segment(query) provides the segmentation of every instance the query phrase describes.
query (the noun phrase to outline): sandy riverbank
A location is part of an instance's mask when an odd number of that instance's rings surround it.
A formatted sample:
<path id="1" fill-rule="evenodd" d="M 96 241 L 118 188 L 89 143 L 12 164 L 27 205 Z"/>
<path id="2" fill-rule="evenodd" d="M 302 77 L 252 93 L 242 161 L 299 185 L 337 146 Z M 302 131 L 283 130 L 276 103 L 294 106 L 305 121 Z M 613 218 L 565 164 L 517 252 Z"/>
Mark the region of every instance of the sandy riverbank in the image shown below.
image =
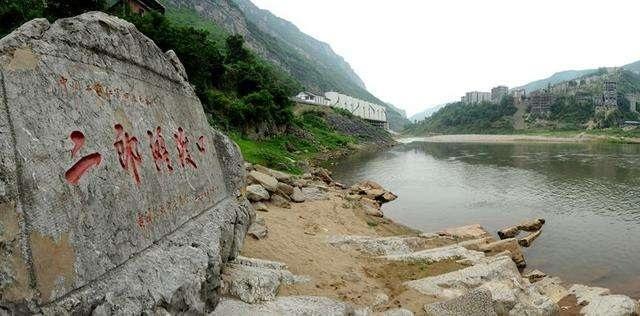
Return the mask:
<path id="1" fill-rule="evenodd" d="M 294 204 L 296 193 L 289 202 L 277 197 L 279 193 L 273 191 L 272 198 L 255 204 L 261 228 L 259 237 L 246 237 L 241 256 L 283 263 L 292 274 L 307 278 L 305 282 L 283 283 L 277 287 L 277 297 L 322 297 L 348 304 L 367 315 L 382 315 L 400 308 L 414 315 L 429 315 L 428 309 L 452 310 L 461 305 L 479 303 L 450 301 L 451 297 L 481 292 L 487 295 L 483 302 L 493 306 L 500 316 L 507 311 L 540 314 L 576 315 L 589 304 L 597 312 L 601 306 L 629 311 L 637 307 L 637 302 L 627 297 L 607 294 L 607 290 L 566 284 L 557 278 L 542 276 L 531 283 L 526 273 L 530 268 L 517 270 L 526 263 L 516 238 L 500 240 L 477 225 L 448 229 L 435 233 L 424 233 L 396 223 L 382 216 L 375 201 L 395 200 L 382 197 L 384 188 L 353 189 L 331 181 L 328 174 L 310 175 L 300 178 L 288 178 L 275 171 L 273 176 L 302 189 L 306 199 Z M 258 285 L 250 284 L 250 290 L 268 283 L 262 279 Z"/>

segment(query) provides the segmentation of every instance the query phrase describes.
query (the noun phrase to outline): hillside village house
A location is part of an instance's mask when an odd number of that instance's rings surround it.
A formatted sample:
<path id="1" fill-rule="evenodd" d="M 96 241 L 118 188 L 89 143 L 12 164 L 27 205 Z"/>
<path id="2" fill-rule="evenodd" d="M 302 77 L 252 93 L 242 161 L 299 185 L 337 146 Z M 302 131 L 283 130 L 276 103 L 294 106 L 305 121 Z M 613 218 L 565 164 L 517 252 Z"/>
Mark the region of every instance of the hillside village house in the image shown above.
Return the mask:
<path id="1" fill-rule="evenodd" d="M 112 0 L 109 7 L 112 8 L 124 9 L 127 8 L 132 12 L 138 14 L 143 15 L 148 12 L 156 11 L 164 15 L 165 11 L 165 7 L 161 3 L 156 0 Z"/>

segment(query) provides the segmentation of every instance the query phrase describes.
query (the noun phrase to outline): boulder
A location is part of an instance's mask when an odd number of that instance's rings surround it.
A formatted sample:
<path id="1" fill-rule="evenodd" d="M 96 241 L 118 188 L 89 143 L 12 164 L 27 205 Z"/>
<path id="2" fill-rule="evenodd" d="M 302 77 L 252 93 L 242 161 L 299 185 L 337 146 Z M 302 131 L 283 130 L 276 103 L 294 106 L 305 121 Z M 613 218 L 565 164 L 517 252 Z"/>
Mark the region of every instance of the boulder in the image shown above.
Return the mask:
<path id="1" fill-rule="evenodd" d="M 518 269 L 510 258 L 506 256 L 498 256 L 496 257 L 490 257 L 480 261 L 475 265 L 456 271 L 412 281 L 405 282 L 404 285 L 423 294 L 432 296 L 442 299 L 451 299 L 462 295 L 471 289 L 478 287 L 487 282 L 494 281 L 499 281 L 515 279 L 521 279 Z"/>
<path id="2" fill-rule="evenodd" d="M 268 233 L 268 229 L 267 228 L 265 219 L 260 217 L 257 217 L 254 222 L 255 223 L 252 223 L 248 230 L 248 234 L 258 240 L 266 238 Z"/>
<path id="3" fill-rule="evenodd" d="M 349 304 L 324 297 L 310 296 L 286 296 L 279 297 L 274 300 L 265 302 L 258 304 L 249 304 L 238 300 L 230 299 L 223 299 L 210 316 L 234 316 L 257 315 L 265 316 L 268 315 L 297 315 L 320 316 L 324 315 L 343 316 L 354 315 L 355 311 L 353 307 Z"/>
<path id="4" fill-rule="evenodd" d="M 458 297 L 442 302 L 438 302 L 425 305 L 424 309 L 427 315 L 437 316 L 441 315 L 456 316 L 465 316 L 469 315 L 482 316 L 498 316 L 494 309 L 492 297 L 490 291 L 486 289 L 474 289 Z"/>
<path id="5" fill-rule="evenodd" d="M 256 303 L 275 299 L 282 284 L 293 284 L 302 280 L 296 278 L 293 274 L 286 269 L 286 266 L 278 262 L 240 257 L 240 260 L 234 261 L 227 264 L 223 270 L 222 278 L 223 282 L 222 287 L 222 292 L 227 295 L 235 297 L 246 303 Z"/>
<path id="6" fill-rule="evenodd" d="M 405 282 L 406 286 L 424 294 L 444 299 L 451 299 L 459 297 L 477 289 L 490 292 L 494 311 L 499 315 L 557 315 L 559 311 L 558 305 L 550 299 L 542 295 L 537 288 L 521 278 L 517 268 L 511 259 L 503 254 L 495 257 L 484 258 L 475 265 L 461 270 L 413 281 Z"/>
<path id="7" fill-rule="evenodd" d="M 527 272 L 523 274 L 523 277 L 527 279 L 531 282 L 534 283 L 542 279 L 547 276 L 545 273 L 539 270 L 535 269 Z"/>
<path id="8" fill-rule="evenodd" d="M 514 238 L 519 234 L 520 230 L 518 227 L 519 226 L 512 226 L 505 228 L 498 231 L 497 233 L 501 240 L 502 239 Z"/>
<path id="9" fill-rule="evenodd" d="M 540 236 L 541 232 L 541 230 L 539 230 L 532 233 L 531 233 L 525 237 L 518 240 L 519 245 L 520 245 L 523 247 L 530 247 L 534 240 L 538 238 Z"/>
<path id="10" fill-rule="evenodd" d="M 312 170 L 312 175 L 317 177 L 319 179 L 325 183 L 329 184 L 333 182 L 334 182 L 329 171 L 326 169 L 317 167 Z"/>
<path id="11" fill-rule="evenodd" d="M 390 309 L 382 313 L 382 316 L 414 316 L 414 314 L 412 311 L 402 308 L 392 308 L 394 309 Z"/>
<path id="12" fill-rule="evenodd" d="M 447 246 L 407 253 L 393 254 L 384 256 L 385 259 L 393 261 L 421 262 L 428 263 L 440 262 L 449 260 L 452 261 L 464 261 L 473 264 L 481 262 L 485 255 L 481 252 L 471 250 L 455 245 Z"/>
<path id="13" fill-rule="evenodd" d="M 291 186 L 287 184 L 282 182 L 278 182 L 277 187 L 277 192 L 278 192 L 284 196 L 285 196 L 289 197 L 293 195 L 294 191 L 294 188 Z"/>
<path id="14" fill-rule="evenodd" d="M 301 190 L 304 196 L 306 201 L 311 201 L 328 200 L 329 198 L 327 194 L 317 186 L 312 186 L 314 187 L 303 187 Z"/>
<path id="15" fill-rule="evenodd" d="M 296 187 L 293 188 L 293 192 L 291 195 L 291 200 L 296 203 L 301 203 L 306 201 L 306 197 L 305 195 L 300 188 Z"/>
<path id="16" fill-rule="evenodd" d="M 3 110 L 0 116 L 0 221 L 0 273 L 2 281 L 0 288 L 0 313 L 57 315 L 101 313 L 127 315 L 137 315 L 163 304 L 168 309 L 178 304 L 185 313 L 202 314 L 209 312 L 219 300 L 220 268 L 238 254 L 253 216 L 253 209 L 241 193 L 245 187 L 243 161 L 237 146 L 223 134 L 211 128 L 194 90 L 186 79 L 182 68 L 174 54 L 166 54 L 128 22 L 100 12 L 91 12 L 79 16 L 59 20 L 51 24 L 43 18 L 30 21 L 0 40 L 0 103 Z"/>
<path id="17" fill-rule="evenodd" d="M 576 296 L 578 304 L 585 305 L 579 312 L 584 315 L 591 316 L 599 315 L 606 316 L 626 316 L 637 315 L 640 311 L 638 302 L 624 295 L 612 295 L 608 289 L 593 287 L 577 284 L 569 288 L 569 293 Z"/>
<path id="18" fill-rule="evenodd" d="M 262 186 L 270 192 L 277 192 L 278 186 L 278 181 L 275 177 L 256 171 L 251 171 L 248 175 L 248 179 L 251 183 L 258 184 Z"/>
<path id="19" fill-rule="evenodd" d="M 275 178 L 280 182 L 286 183 L 288 184 L 292 184 L 292 175 L 287 173 L 275 170 L 256 164 L 254 167 L 256 171 L 269 175 Z"/>
<path id="20" fill-rule="evenodd" d="M 268 191 L 263 188 L 260 184 L 253 184 L 255 185 L 250 185 L 246 187 L 247 197 L 250 201 L 257 202 L 268 200 L 270 199 L 270 195 Z"/>
<path id="21" fill-rule="evenodd" d="M 540 230 L 545 223 L 545 220 L 541 218 L 536 218 L 538 219 L 529 219 L 522 222 L 518 225 L 519 229 L 522 230 L 530 232 L 536 231 Z"/>
<path id="22" fill-rule="evenodd" d="M 373 189 L 385 190 L 384 189 L 381 185 L 374 181 L 369 180 L 365 180 L 360 182 L 356 185 L 362 190 Z"/>
<path id="23" fill-rule="evenodd" d="M 397 195 L 394 194 L 394 193 L 387 191 L 381 196 L 380 200 L 384 203 L 393 201 L 397 199 Z"/>
<path id="24" fill-rule="evenodd" d="M 273 194 L 271 199 L 271 203 L 276 206 L 280 208 L 290 209 L 291 207 L 291 203 L 285 198 L 277 194 Z"/>
<path id="25" fill-rule="evenodd" d="M 564 298 L 568 296 L 569 294 L 568 290 L 562 285 L 563 281 L 556 277 L 543 277 L 543 278 L 534 283 L 535 287 L 545 296 L 549 298 L 556 303 L 560 302 Z"/>
<path id="26" fill-rule="evenodd" d="M 477 239 L 491 236 L 481 225 L 477 224 L 472 224 L 474 225 L 469 225 L 457 227 L 449 228 L 438 232 L 439 235 L 451 237 L 457 239 Z"/>
<path id="27" fill-rule="evenodd" d="M 425 245 L 429 238 L 409 236 L 372 237 L 368 236 L 341 235 L 339 236 L 330 236 L 327 238 L 327 242 L 334 247 L 353 249 L 366 254 L 375 256 L 394 255 L 410 254 L 416 249 Z"/>
<path id="28" fill-rule="evenodd" d="M 255 210 L 261 212 L 269 212 L 269 210 L 267 206 L 263 203 L 262 202 L 258 202 L 258 203 L 253 204 Z"/>
<path id="29" fill-rule="evenodd" d="M 525 259 L 520 247 L 516 239 L 510 238 L 511 239 L 506 239 L 487 244 L 481 245 L 479 250 L 489 253 L 496 254 L 504 251 L 508 251 L 511 257 L 518 267 L 522 268 L 526 267 Z"/>
<path id="30" fill-rule="evenodd" d="M 364 191 L 366 197 L 372 200 L 376 200 L 386 193 L 386 191 L 381 189 L 369 189 Z"/>
<path id="31" fill-rule="evenodd" d="M 501 239 L 513 238 L 517 236 L 521 230 L 531 232 L 538 231 L 542 227 L 545 222 L 545 220 L 541 218 L 536 219 L 532 219 L 526 220 L 522 222 L 517 225 L 509 227 L 502 229 L 497 232 Z"/>
<path id="32" fill-rule="evenodd" d="M 371 203 L 362 203 L 362 206 L 366 215 L 377 217 L 384 217 L 384 214 L 380 208 L 378 207 L 373 206 Z"/>

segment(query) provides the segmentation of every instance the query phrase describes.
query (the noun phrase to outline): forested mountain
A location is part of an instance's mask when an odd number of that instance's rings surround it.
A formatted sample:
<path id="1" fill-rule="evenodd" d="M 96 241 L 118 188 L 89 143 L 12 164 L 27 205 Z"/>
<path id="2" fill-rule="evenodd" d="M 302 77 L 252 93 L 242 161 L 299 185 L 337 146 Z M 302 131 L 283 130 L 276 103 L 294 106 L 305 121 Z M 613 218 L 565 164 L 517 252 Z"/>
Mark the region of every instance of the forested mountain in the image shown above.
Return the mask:
<path id="1" fill-rule="evenodd" d="M 321 42 L 302 32 L 293 24 L 257 7 L 248 0 L 162 0 L 167 7 L 167 15 L 175 20 L 181 20 L 191 25 L 206 28 L 211 32 L 216 26 L 229 33 L 242 35 L 246 40 L 248 46 L 256 53 L 277 65 L 297 80 L 308 90 L 318 93 L 333 90 L 386 106 L 388 110 L 388 116 L 392 129 L 399 130 L 409 121 L 393 107 L 387 105 L 367 91 L 363 82 L 346 61 L 334 52 L 328 44 Z"/>

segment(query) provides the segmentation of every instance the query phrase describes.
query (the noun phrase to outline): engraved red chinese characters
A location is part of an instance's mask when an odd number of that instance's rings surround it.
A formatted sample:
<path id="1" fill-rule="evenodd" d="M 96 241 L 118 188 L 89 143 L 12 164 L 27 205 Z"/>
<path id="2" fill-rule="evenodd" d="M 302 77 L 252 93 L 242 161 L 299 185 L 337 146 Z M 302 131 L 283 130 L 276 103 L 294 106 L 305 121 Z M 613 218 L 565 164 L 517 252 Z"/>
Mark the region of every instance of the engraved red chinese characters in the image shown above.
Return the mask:
<path id="1" fill-rule="evenodd" d="M 190 153 L 188 147 L 189 141 L 184 130 L 180 126 L 177 133 L 174 133 L 174 137 L 175 139 L 181 166 L 184 167 L 188 164 L 192 166 L 193 168 L 197 169 L 197 166 Z"/>
<path id="2" fill-rule="evenodd" d="M 65 172 L 65 178 L 69 183 L 74 185 L 79 183 L 80 179 L 86 172 L 92 168 L 100 165 L 102 159 L 100 154 L 96 152 L 83 157 L 70 168 Z M 85 137 L 83 133 L 79 131 L 74 131 L 70 134 L 70 138 L 74 146 L 71 150 L 71 156 L 75 157 L 78 152 L 84 145 Z"/>
<path id="3" fill-rule="evenodd" d="M 119 162 L 123 169 L 129 172 L 136 184 L 140 184 L 141 182 L 139 171 L 140 165 L 142 161 L 142 158 L 138 150 L 138 140 L 135 136 L 131 136 L 128 132 L 124 131 L 123 126 L 117 123 L 114 127 L 116 132 L 116 139 L 114 143 L 114 146 L 118 155 Z"/>
<path id="4" fill-rule="evenodd" d="M 169 172 L 173 171 L 173 167 L 171 162 L 164 137 L 162 136 L 162 132 L 161 127 L 157 126 L 155 136 L 152 131 L 146 131 L 149 137 L 152 156 L 154 160 L 157 171 L 160 172 L 162 171 L 162 166 L 166 164 L 166 167 Z"/>

